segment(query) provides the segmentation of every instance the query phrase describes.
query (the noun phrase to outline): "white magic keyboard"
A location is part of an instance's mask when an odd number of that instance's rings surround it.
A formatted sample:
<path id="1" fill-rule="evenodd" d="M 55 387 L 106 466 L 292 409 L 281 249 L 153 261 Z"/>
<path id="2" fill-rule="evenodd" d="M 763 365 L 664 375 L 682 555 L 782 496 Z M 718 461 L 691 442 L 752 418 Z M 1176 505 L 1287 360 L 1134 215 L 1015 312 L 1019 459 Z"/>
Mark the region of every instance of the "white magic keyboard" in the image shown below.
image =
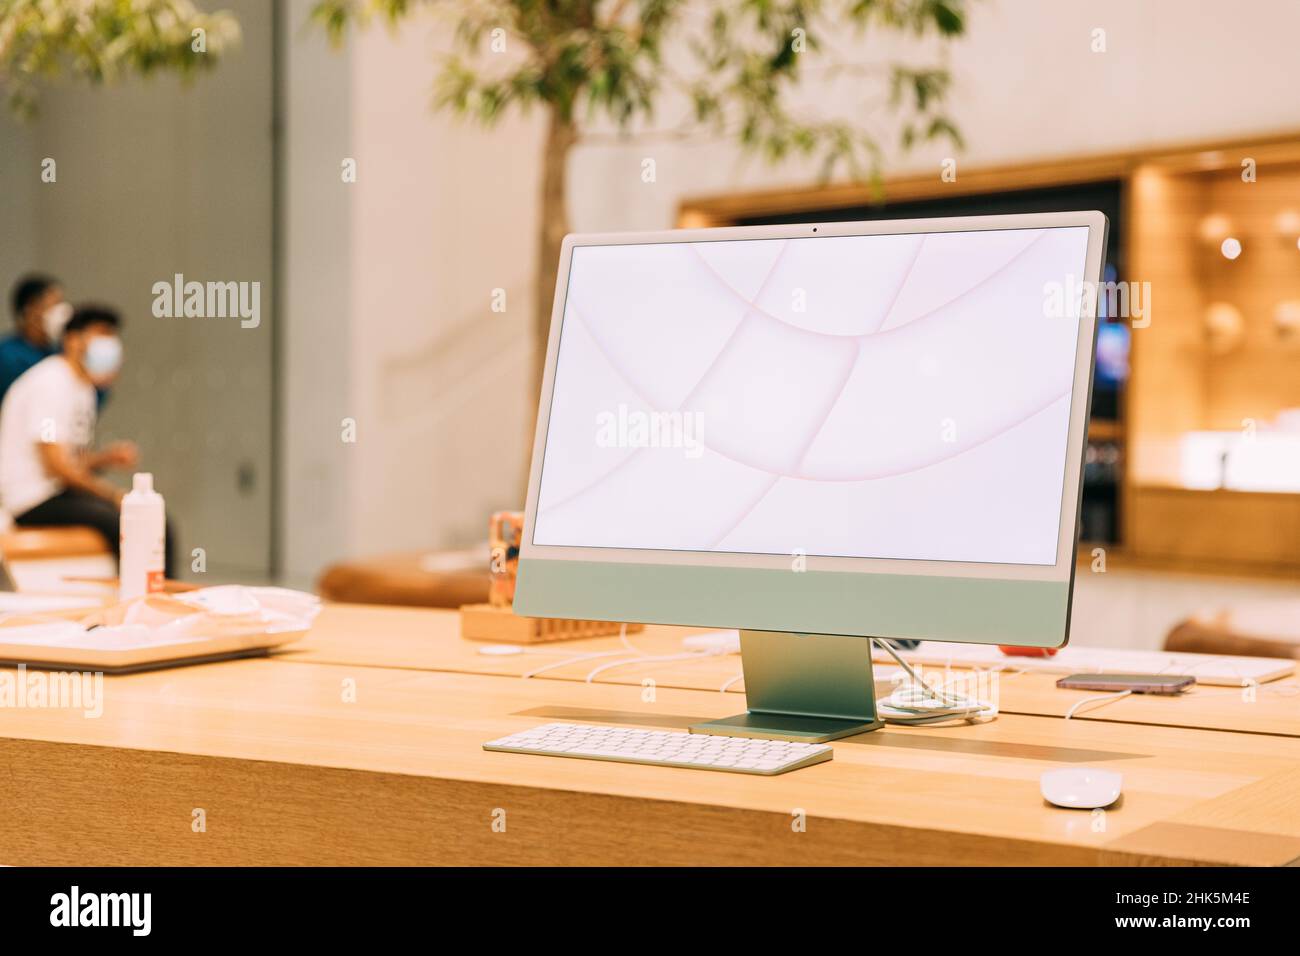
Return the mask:
<path id="1" fill-rule="evenodd" d="M 829 745 L 801 743 L 776 740 L 562 723 L 550 723 L 485 743 L 483 749 L 491 751 L 559 756 L 766 775 L 774 775 L 831 760 L 834 753 Z"/>

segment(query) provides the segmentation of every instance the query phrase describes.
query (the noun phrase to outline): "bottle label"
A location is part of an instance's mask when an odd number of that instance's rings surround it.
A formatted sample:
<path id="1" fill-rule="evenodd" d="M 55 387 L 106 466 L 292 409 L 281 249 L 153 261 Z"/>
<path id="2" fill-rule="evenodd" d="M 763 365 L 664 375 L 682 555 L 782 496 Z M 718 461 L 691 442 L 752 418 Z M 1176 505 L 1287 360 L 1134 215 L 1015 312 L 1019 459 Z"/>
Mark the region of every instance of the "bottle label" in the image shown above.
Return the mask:
<path id="1" fill-rule="evenodd" d="M 165 578 L 163 570 L 151 570 L 147 572 L 146 591 L 150 593 L 160 592 L 164 591 Z"/>

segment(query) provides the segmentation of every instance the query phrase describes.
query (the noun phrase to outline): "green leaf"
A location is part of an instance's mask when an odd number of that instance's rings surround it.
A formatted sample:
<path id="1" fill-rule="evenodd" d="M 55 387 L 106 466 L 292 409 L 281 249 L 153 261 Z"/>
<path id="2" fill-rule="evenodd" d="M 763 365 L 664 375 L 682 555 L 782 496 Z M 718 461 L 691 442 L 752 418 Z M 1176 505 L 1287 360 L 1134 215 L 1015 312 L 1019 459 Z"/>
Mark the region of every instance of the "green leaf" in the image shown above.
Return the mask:
<path id="1" fill-rule="evenodd" d="M 822 35 L 838 40 L 846 31 L 902 34 L 950 40 L 966 32 L 966 0 L 612 0 L 316 0 L 312 18 L 335 39 L 378 18 L 399 27 L 423 7 L 449 14 L 456 53 L 442 59 L 435 84 L 434 104 L 490 125 L 513 108 L 543 104 L 560 122 L 584 124 L 605 121 L 633 132 L 651 122 L 657 109 L 671 104 L 683 109 L 682 128 L 732 136 L 743 147 L 777 163 L 796 155 L 820 158 L 825 176 L 843 167 L 853 177 L 878 180 L 884 151 L 866 127 L 850 117 L 815 117 L 799 81 L 814 67 L 834 67 L 823 59 Z M 947 138 L 960 145 L 958 129 L 940 112 L 951 83 L 945 68 L 902 64 L 890 66 L 884 80 L 890 109 L 899 114 L 900 135 L 905 149 L 927 139 Z M 508 38 L 508 56 L 491 52 L 484 41 L 500 27 Z M 803 30 L 804 53 L 794 52 L 794 30 Z"/>
<path id="2" fill-rule="evenodd" d="M 214 66 L 240 39 L 238 22 L 227 12 L 204 13 L 188 0 L 0 0 L 0 86 L 4 86 L 9 107 L 24 116 L 35 108 L 38 84 L 49 78 L 65 75 L 93 84 L 107 83 L 128 75 L 168 71 L 187 77 Z"/>

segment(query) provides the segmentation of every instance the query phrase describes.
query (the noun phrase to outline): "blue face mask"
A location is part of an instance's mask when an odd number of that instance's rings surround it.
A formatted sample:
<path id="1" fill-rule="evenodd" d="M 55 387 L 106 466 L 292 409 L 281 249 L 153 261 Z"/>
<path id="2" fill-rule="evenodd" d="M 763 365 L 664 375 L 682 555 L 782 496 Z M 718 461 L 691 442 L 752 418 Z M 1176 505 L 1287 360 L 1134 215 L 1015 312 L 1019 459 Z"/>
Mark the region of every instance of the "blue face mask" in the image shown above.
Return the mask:
<path id="1" fill-rule="evenodd" d="M 90 376 L 97 379 L 108 377 L 116 373 L 122 367 L 123 349 L 120 339 L 116 336 L 96 335 L 89 340 L 83 360 L 84 367 Z"/>

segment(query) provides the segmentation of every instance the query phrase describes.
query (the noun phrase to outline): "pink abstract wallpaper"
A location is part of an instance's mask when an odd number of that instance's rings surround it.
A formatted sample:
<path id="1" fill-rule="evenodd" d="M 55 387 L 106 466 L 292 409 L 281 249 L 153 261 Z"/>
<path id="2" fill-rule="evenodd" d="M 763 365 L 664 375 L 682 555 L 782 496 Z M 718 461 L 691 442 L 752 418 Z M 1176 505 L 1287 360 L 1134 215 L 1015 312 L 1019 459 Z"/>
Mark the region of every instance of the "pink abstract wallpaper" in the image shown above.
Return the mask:
<path id="1" fill-rule="evenodd" d="M 572 260 L 534 535 L 535 544 L 1043 564 L 1055 562 L 1087 228 L 577 247 Z M 1061 310 L 1059 291 L 1073 303 Z"/>

